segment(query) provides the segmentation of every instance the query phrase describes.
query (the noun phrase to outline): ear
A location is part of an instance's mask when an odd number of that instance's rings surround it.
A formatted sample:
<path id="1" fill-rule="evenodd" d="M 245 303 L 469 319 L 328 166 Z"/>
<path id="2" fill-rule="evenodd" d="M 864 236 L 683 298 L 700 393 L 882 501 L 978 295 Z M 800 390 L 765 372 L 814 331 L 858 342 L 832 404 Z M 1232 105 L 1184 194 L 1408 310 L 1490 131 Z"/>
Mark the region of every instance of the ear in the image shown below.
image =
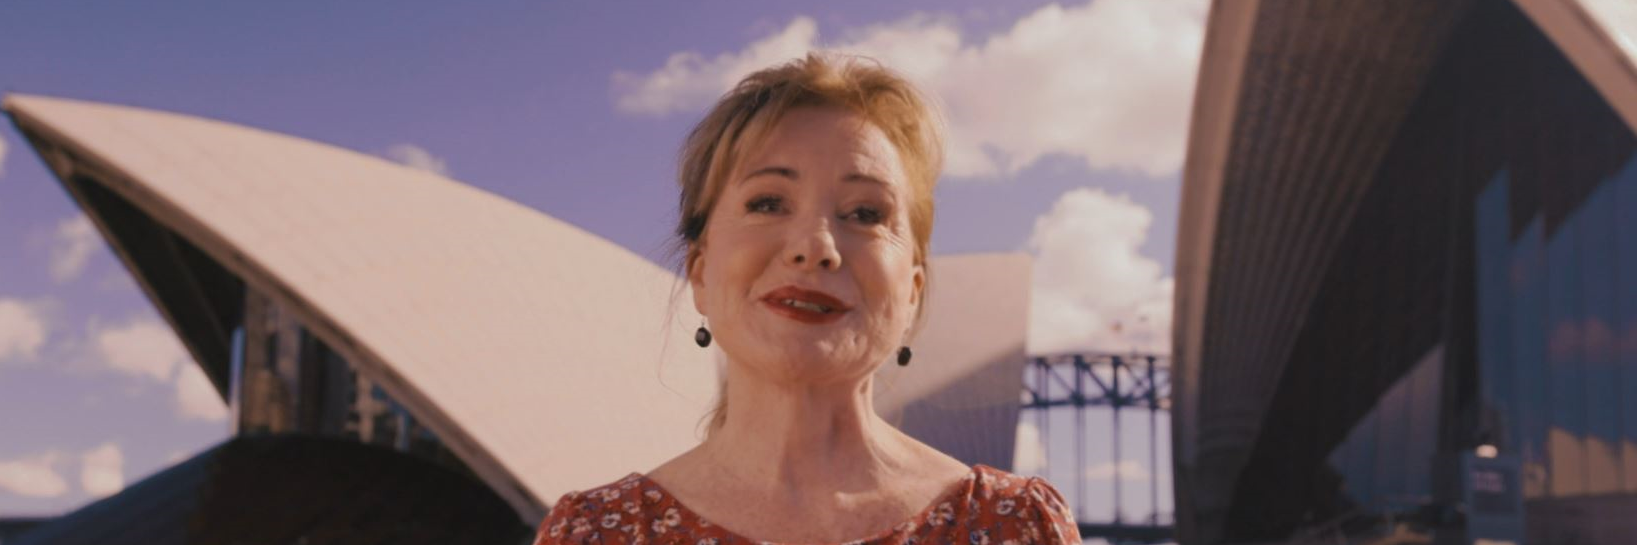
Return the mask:
<path id="1" fill-rule="evenodd" d="M 925 276 L 925 266 L 922 264 L 916 264 L 913 268 L 913 274 L 912 281 L 914 285 L 914 289 L 911 295 L 911 305 L 918 309 L 924 302 Z"/>
<path id="2" fill-rule="evenodd" d="M 703 283 L 702 276 L 705 263 L 703 257 L 702 248 L 696 243 L 689 247 L 686 269 L 696 312 L 703 316 L 705 299 L 703 291 Z"/>

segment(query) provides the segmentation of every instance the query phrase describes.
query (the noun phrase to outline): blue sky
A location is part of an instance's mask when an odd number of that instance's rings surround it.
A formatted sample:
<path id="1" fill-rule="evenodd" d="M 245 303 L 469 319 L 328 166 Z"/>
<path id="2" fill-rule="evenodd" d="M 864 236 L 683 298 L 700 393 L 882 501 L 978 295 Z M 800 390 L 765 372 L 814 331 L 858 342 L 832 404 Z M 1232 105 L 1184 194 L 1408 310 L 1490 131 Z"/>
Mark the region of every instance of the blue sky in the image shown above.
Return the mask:
<path id="1" fill-rule="evenodd" d="M 1030 350 L 1045 352 L 1090 348 L 1160 347 L 1168 337 L 1170 284 L 1182 146 L 1204 16 L 1204 2 L 980 0 L 835 1 L 808 5 L 726 0 L 698 2 L 486 2 L 481 6 L 423 1 L 222 5 L 203 1 L 162 3 L 0 2 L 0 89 L 183 112 L 292 134 L 432 169 L 568 221 L 663 264 L 675 195 L 671 179 L 679 141 L 712 97 L 743 72 L 816 46 L 868 53 L 905 72 L 940 100 L 951 128 L 950 163 L 937 193 L 934 253 L 1025 251 L 1037 255 Z M 0 515 L 62 513 L 226 438 L 222 411 L 140 291 L 9 123 L 0 138 Z"/>

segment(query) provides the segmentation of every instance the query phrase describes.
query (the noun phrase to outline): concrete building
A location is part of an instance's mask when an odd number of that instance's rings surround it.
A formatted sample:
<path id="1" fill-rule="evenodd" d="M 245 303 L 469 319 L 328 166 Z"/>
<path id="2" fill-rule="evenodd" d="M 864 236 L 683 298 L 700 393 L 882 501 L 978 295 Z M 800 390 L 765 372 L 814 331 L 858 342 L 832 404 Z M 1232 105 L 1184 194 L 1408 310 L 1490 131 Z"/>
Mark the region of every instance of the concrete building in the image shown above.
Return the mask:
<path id="1" fill-rule="evenodd" d="M 697 443 L 700 419 L 715 395 L 721 353 L 695 347 L 691 334 L 699 322 L 686 287 L 673 273 L 583 230 L 471 186 L 365 154 L 265 131 L 182 115 L 46 97 L 11 95 L 4 104 L 14 123 L 103 235 L 231 407 L 235 439 L 21 538 L 21 543 L 226 543 L 236 539 L 351 543 L 361 533 L 398 543 L 514 542 L 536 524 L 560 495 L 651 468 Z M 1022 377 L 1030 263 L 1022 254 L 934 257 L 926 322 L 912 367 L 884 366 L 878 375 L 876 407 L 904 430 L 966 462 L 1010 468 Z M 428 524 L 422 514 L 450 509 L 465 515 Z M 156 494 L 170 498 L 162 512 L 142 510 Z"/>
<path id="2" fill-rule="evenodd" d="M 1173 389 L 1174 455 L 1179 539 L 1183 544 L 1392 542 L 1617 544 L 1637 541 L 1637 169 L 1637 6 L 1627 0 L 1383 0 L 1366 2 L 1218 0 L 1210 13 L 1186 166 L 1178 252 Z"/>

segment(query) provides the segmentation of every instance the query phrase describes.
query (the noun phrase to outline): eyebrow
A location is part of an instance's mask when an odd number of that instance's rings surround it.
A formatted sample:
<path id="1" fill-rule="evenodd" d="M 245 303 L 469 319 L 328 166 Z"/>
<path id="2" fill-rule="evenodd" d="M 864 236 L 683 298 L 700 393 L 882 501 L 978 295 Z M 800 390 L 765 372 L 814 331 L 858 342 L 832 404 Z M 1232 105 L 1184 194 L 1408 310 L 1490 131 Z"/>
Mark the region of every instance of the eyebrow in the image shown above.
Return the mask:
<path id="1" fill-rule="evenodd" d="M 766 166 L 758 169 L 740 179 L 740 183 L 753 178 L 764 175 L 773 175 L 795 181 L 799 180 L 799 174 L 795 169 L 782 166 Z M 852 182 L 862 182 L 885 186 L 890 186 L 884 180 L 869 174 L 854 172 L 843 177 L 843 181 Z"/>

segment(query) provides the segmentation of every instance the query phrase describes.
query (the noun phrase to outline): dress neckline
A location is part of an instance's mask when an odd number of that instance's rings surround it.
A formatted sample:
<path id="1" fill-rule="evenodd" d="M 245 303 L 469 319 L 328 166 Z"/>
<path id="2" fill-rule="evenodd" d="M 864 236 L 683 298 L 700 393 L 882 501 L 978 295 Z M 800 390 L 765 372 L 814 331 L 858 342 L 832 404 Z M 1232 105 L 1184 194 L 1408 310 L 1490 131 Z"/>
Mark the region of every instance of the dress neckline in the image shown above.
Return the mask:
<path id="1" fill-rule="evenodd" d="M 943 503 L 951 501 L 968 489 L 968 485 L 975 483 L 982 477 L 980 467 L 989 467 L 980 463 L 972 465 L 964 476 L 948 486 L 927 505 L 910 518 L 863 538 L 842 541 L 836 543 L 847 544 L 861 543 L 866 544 L 874 543 L 906 529 L 920 528 L 925 525 L 928 518 L 934 514 Z M 688 506 L 663 486 L 639 472 L 632 472 L 627 478 L 634 478 L 658 491 L 662 496 L 669 497 L 679 512 L 684 513 L 696 520 L 716 527 L 733 538 L 747 542 L 765 545 L 836 545 L 830 543 L 802 544 L 768 541 L 750 538 L 731 529 L 706 519 Z"/>

